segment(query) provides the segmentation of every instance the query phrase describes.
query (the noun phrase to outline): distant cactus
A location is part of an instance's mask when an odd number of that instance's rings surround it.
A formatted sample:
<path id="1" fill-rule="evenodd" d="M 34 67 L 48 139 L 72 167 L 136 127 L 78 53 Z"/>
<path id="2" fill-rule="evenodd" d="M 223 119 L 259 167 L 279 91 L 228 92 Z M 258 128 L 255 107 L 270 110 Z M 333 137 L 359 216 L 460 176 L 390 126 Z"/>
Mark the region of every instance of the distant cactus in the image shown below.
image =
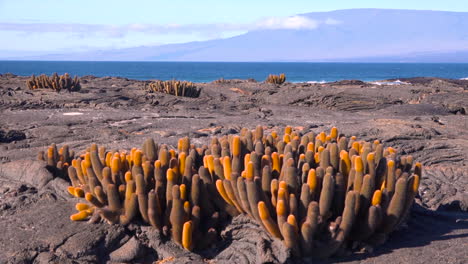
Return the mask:
<path id="1" fill-rule="evenodd" d="M 68 73 L 64 73 L 66 74 L 59 76 L 55 72 L 50 78 L 44 74 L 37 77 L 33 74 L 30 79 L 25 82 L 30 90 L 43 89 L 51 89 L 58 92 L 62 90 L 66 90 L 70 92 L 77 91 L 81 90 L 81 86 L 77 76 L 72 79 Z"/>
<path id="2" fill-rule="evenodd" d="M 279 85 L 284 83 L 286 81 L 286 77 L 284 73 L 282 73 L 279 75 L 270 74 L 265 81 L 266 83 L 277 84 Z"/>
<path id="3" fill-rule="evenodd" d="M 177 96 L 192 97 L 199 97 L 202 88 L 197 88 L 195 84 L 192 82 L 173 80 L 165 81 L 157 80 L 152 82 L 147 85 L 147 91 L 151 92 L 155 92 L 164 93 Z"/>

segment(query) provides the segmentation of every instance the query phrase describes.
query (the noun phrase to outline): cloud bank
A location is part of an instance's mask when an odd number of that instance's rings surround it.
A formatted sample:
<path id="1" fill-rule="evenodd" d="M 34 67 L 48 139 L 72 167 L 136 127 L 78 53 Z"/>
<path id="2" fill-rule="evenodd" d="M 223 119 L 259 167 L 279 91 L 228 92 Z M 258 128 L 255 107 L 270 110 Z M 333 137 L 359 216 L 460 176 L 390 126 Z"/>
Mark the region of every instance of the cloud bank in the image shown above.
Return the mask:
<path id="1" fill-rule="evenodd" d="M 342 22 L 329 18 L 323 21 L 316 20 L 303 16 L 297 15 L 288 17 L 272 17 L 263 19 L 250 24 L 233 24 L 227 23 L 205 24 L 136 24 L 118 25 L 96 24 L 60 23 L 16 23 L 0 22 L 0 31 L 11 31 L 31 33 L 70 33 L 84 35 L 93 35 L 100 34 L 109 37 L 122 37 L 129 33 L 166 34 L 183 34 L 190 33 L 211 34 L 222 31 L 224 32 L 262 30 L 288 29 L 301 30 L 312 30 L 324 25 L 336 25 Z"/>

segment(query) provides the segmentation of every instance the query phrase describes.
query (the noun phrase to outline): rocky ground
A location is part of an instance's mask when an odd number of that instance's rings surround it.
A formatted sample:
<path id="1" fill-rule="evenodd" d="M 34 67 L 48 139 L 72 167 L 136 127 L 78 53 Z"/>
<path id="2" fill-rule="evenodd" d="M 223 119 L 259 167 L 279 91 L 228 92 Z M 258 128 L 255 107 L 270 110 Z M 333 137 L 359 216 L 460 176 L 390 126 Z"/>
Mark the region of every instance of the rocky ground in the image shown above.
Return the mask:
<path id="1" fill-rule="evenodd" d="M 0 263 L 162 263 L 260 263 L 307 262 L 292 259 L 280 240 L 273 240 L 255 223 L 246 217 L 240 216 L 227 223 L 217 246 L 203 252 L 189 253 L 163 238 L 150 227 L 132 224 L 127 227 L 69 221 L 76 201 L 65 192 L 68 183 L 60 178 L 54 178 L 41 162 L 35 160 L 38 152 L 52 143 L 67 144 L 74 149 L 80 151 L 93 142 L 112 148 L 128 148 L 141 145 L 145 138 L 152 137 L 158 142 L 174 145 L 180 137 L 189 136 L 195 144 L 209 143 L 210 137 L 239 132 L 241 127 L 253 128 L 261 124 L 268 130 L 282 131 L 285 125 L 317 132 L 328 130 L 335 125 L 342 133 L 366 140 L 379 139 L 403 153 L 412 155 L 423 164 L 424 173 L 416 203 L 408 223 L 392 234 L 386 243 L 370 252 L 357 252 L 349 256 L 332 259 L 328 262 L 355 263 L 466 263 L 468 259 L 468 106 L 468 81 L 427 78 L 406 79 L 404 85 L 381 85 L 352 81 L 322 84 L 290 83 L 277 85 L 237 80 L 214 83 L 196 84 L 203 89 L 199 98 L 188 98 L 145 92 L 145 82 L 113 77 L 99 78 L 87 75 L 81 79 L 82 89 L 78 92 L 29 91 L 26 87 L 26 77 L 5 74 L 0 76 L 0 255 Z"/>

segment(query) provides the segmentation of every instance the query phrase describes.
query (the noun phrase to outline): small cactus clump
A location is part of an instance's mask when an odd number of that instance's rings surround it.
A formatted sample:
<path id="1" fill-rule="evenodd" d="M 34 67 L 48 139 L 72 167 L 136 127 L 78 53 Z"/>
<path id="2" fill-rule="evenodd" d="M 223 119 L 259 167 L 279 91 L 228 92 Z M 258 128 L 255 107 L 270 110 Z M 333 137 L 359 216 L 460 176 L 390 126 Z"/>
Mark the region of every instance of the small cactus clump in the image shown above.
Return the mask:
<path id="1" fill-rule="evenodd" d="M 43 89 L 51 89 L 58 92 L 62 90 L 66 90 L 70 92 L 75 91 L 79 91 L 81 88 L 80 83 L 77 76 L 72 79 L 68 73 L 60 76 L 55 72 L 50 78 L 44 74 L 37 77 L 33 74 L 31 77 L 26 83 L 30 90 Z"/>
<path id="2" fill-rule="evenodd" d="M 235 216 L 239 214 L 234 207 L 226 203 L 216 190 L 215 183 L 217 179 L 214 171 L 202 166 L 204 153 L 207 147 L 197 148 L 186 138 L 179 140 L 179 146 L 177 150 L 171 149 L 166 145 L 158 145 L 151 139 L 146 140 L 141 149 L 133 148 L 130 152 L 113 150 L 109 151 L 94 144 L 89 147 L 85 153 L 76 158 L 71 160 L 71 165 L 67 167 L 67 175 L 71 182 L 68 191 L 72 196 L 85 199 L 76 205 L 77 212 L 69 218 L 74 221 L 88 220 L 94 222 L 103 220 L 111 224 L 119 224 L 126 225 L 132 222 L 141 221 L 158 229 L 163 233 L 188 250 L 203 249 L 213 244 L 218 238 L 218 226 L 229 216 Z M 53 152 L 55 146 L 51 146 L 48 152 Z M 39 156 L 45 156 L 41 152 Z"/>
<path id="3" fill-rule="evenodd" d="M 66 177 L 68 168 L 71 163 L 75 153 L 73 150 L 70 150 L 68 145 L 64 145 L 59 150 L 55 144 L 51 144 L 46 151 L 40 151 L 38 154 L 38 160 L 44 161 L 47 163 L 47 167 L 51 170 L 57 175 L 61 177 Z"/>
<path id="4" fill-rule="evenodd" d="M 148 84 L 148 92 L 157 92 L 169 94 L 177 96 L 192 97 L 196 98 L 200 96 L 201 89 L 196 87 L 194 83 L 186 81 L 171 80 L 167 81 L 155 80 L 157 81 L 152 82 Z"/>
<path id="5" fill-rule="evenodd" d="M 279 85 L 284 83 L 286 81 L 286 77 L 284 73 L 282 73 L 279 75 L 270 74 L 265 81 L 266 83 L 277 84 Z"/>

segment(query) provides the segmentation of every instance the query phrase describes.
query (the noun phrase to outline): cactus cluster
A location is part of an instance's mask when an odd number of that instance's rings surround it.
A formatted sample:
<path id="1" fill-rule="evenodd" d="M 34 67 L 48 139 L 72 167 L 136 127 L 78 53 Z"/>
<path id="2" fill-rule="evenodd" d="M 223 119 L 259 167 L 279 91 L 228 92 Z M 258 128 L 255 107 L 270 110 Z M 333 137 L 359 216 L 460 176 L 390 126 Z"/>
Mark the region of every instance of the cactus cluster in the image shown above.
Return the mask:
<path id="1" fill-rule="evenodd" d="M 196 85 L 192 82 L 185 81 L 171 80 L 165 81 L 157 80 L 148 84 L 147 90 L 151 92 L 157 92 L 169 94 L 177 96 L 192 97 L 196 98 L 200 96 L 201 89 L 196 87 Z"/>
<path id="2" fill-rule="evenodd" d="M 229 217 L 245 214 L 255 220 L 273 237 L 283 240 L 295 257 L 310 257 L 325 258 L 359 246 L 373 246 L 384 242 L 386 238 L 407 216 L 417 193 L 421 175 L 421 163 L 414 164 L 412 156 L 399 156 L 394 148 L 384 148 L 380 141 L 368 142 L 342 136 L 335 127 L 328 133 L 302 133 L 286 126 L 283 137 L 274 131 L 266 135 L 262 126 L 258 126 L 254 131 L 243 128 L 240 134 L 213 138 L 210 144 L 197 147 L 187 138 L 180 139 L 176 150 L 166 145 L 158 145 L 151 139 L 146 140 L 141 149 L 134 148 L 129 151 L 108 150 L 93 144 L 81 155 L 74 159 L 74 154 L 65 146 L 58 150 L 54 144 L 46 152 L 39 153 L 39 159 L 46 160 L 49 166 L 60 168 L 72 182 L 68 190 L 71 195 L 86 199 L 76 205 L 77 213 L 71 216 L 72 220 L 106 221 L 112 224 L 127 224 L 131 222 L 142 222 L 153 226 L 188 250 L 202 249 L 214 243 L 218 237 L 220 224 Z"/>
<path id="3" fill-rule="evenodd" d="M 40 151 L 38 154 L 38 160 L 44 161 L 47 163 L 47 167 L 51 170 L 57 175 L 61 177 L 66 177 L 69 164 L 71 163 L 75 154 L 74 150 L 70 150 L 68 145 L 64 145 L 59 150 L 55 144 L 51 144 L 46 151 Z"/>
<path id="4" fill-rule="evenodd" d="M 58 92 L 62 90 L 66 90 L 70 92 L 75 91 L 79 91 L 81 88 L 77 75 L 72 79 L 68 73 L 60 76 L 55 72 L 50 78 L 44 74 L 37 77 L 33 74 L 30 79 L 25 82 L 30 90 L 43 89 L 43 88 L 47 89 L 51 89 Z"/>
<path id="5" fill-rule="evenodd" d="M 282 84 L 286 81 L 286 77 L 284 73 L 282 73 L 279 75 L 270 74 L 265 81 L 266 83 L 277 84 Z"/>
<path id="6" fill-rule="evenodd" d="M 418 188 L 421 177 L 421 163 L 416 163 L 413 167 L 413 158 L 409 156 L 398 156 L 396 150 L 392 148 L 385 149 L 379 141 L 371 142 L 357 141 L 355 137 L 348 138 L 339 135 L 336 128 L 331 129 L 329 134 L 323 132 L 317 135 L 312 132 L 302 135 L 298 132 L 293 132 L 291 127 L 286 127 L 284 136 L 279 136 L 275 131 L 265 137 L 262 126 L 253 131 L 243 129 L 240 136 L 234 136 L 215 141 L 211 148 L 211 154 L 219 160 L 219 168 L 213 167 L 219 178 L 216 183 L 218 191 L 228 204 L 232 205 L 241 213 L 246 214 L 263 226 L 272 236 L 283 240 L 295 257 L 308 257 L 325 258 L 344 251 L 355 245 L 370 246 L 382 243 L 388 234 L 393 231 L 409 212 Z"/>
<path id="7" fill-rule="evenodd" d="M 146 140 L 141 149 L 133 148 L 130 152 L 113 150 L 109 151 L 94 144 L 89 147 L 84 154 L 75 159 L 71 159 L 66 171 L 72 185 L 68 187 L 69 194 L 86 200 L 75 205 L 78 212 L 70 217 L 73 221 L 88 220 L 94 222 L 104 220 L 111 224 L 125 224 L 141 221 L 158 229 L 163 233 L 188 250 L 202 249 L 211 245 L 217 240 L 220 224 L 225 221 L 228 216 L 235 216 L 239 214 L 235 208 L 225 202 L 217 192 L 215 187 L 216 173 L 203 165 L 203 158 L 206 148 L 195 148 L 188 138 L 181 138 L 177 151 L 165 145 L 158 145 L 151 139 Z M 48 151 L 53 157 L 55 146 L 51 146 Z M 50 165 L 55 164 L 55 159 L 50 159 Z M 40 160 L 45 154 L 40 153 Z"/>

